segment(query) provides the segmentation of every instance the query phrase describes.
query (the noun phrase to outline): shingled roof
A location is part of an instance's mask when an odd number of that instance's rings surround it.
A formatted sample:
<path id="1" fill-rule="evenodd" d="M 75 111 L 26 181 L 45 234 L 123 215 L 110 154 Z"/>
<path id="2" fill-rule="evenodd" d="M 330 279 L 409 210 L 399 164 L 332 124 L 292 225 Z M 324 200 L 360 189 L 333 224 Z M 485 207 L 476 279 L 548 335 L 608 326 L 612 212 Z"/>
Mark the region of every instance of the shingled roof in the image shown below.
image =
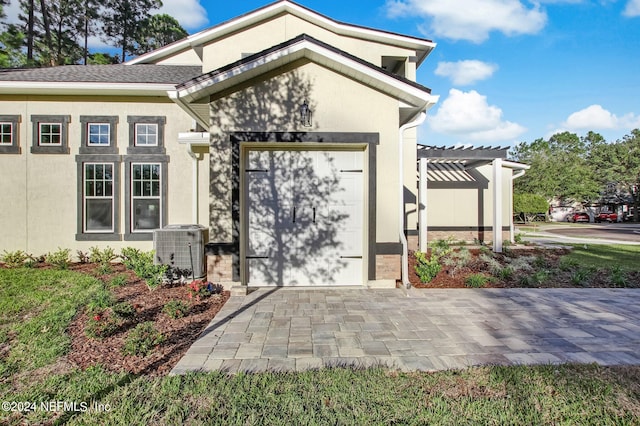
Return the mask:
<path id="1" fill-rule="evenodd" d="M 138 83 L 161 84 L 179 84 L 194 79 L 202 74 L 201 66 L 157 65 L 148 64 L 132 65 L 114 64 L 112 65 L 72 65 L 40 68 L 18 69 L 8 69 L 0 70 L 0 81 L 43 82 L 60 82 L 107 83 Z"/>

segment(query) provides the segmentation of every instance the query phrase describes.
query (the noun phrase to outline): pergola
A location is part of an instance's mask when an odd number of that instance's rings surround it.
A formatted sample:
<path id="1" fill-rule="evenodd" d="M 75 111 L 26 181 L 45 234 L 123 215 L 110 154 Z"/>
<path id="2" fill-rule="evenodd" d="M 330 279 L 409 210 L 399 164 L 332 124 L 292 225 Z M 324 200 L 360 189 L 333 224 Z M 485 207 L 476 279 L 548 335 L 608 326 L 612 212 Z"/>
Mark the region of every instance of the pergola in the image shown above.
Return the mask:
<path id="1" fill-rule="evenodd" d="M 503 238 L 501 230 L 505 221 L 503 217 L 503 206 L 505 201 L 502 196 L 503 178 L 503 167 L 516 172 L 511 174 L 509 184 L 511 188 L 513 180 L 523 175 L 531 166 L 506 160 L 508 148 L 504 147 L 440 147 L 419 145 L 417 150 L 419 187 L 419 204 L 418 213 L 419 235 L 419 247 L 421 251 L 426 251 L 428 230 L 427 215 L 427 176 L 430 164 L 439 165 L 455 165 L 456 169 L 464 171 L 481 165 L 492 164 L 492 170 L 491 186 L 493 190 L 493 251 L 502 253 L 503 247 Z M 507 218 L 510 228 L 510 237 L 513 242 L 514 236 L 513 219 Z M 507 201 L 511 206 L 512 200 L 512 189 Z"/>

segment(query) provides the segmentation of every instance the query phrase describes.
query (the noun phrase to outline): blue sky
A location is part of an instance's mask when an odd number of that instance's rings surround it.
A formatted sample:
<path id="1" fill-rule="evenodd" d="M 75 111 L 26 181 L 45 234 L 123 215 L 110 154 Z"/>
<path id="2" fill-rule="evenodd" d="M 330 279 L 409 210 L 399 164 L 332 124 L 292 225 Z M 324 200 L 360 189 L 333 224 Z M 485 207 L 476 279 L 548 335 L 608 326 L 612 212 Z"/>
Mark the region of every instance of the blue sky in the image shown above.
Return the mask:
<path id="1" fill-rule="evenodd" d="M 426 38 L 437 42 L 437 47 L 419 69 L 417 81 L 433 89 L 432 93 L 441 97 L 438 103 L 430 112 L 428 120 L 420 129 L 421 142 L 436 145 L 470 144 L 474 145 L 511 146 L 521 141 L 530 142 L 538 138 L 547 138 L 557 131 L 569 130 L 583 136 L 589 129 L 600 133 L 609 141 L 616 141 L 640 126 L 640 0 L 394 0 L 297 0 L 300 4 L 340 21 Z M 271 3 L 270 1 L 249 0 L 236 2 L 203 0 L 164 0 L 163 12 L 175 16 L 189 32 L 193 33 Z"/>

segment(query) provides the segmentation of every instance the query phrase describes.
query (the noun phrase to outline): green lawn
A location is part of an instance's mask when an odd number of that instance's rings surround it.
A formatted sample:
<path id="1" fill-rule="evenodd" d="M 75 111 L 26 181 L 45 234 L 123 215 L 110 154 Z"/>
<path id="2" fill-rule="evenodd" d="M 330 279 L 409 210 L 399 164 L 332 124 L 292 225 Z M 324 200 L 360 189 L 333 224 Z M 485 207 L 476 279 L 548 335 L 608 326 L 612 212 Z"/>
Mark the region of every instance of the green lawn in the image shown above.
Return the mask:
<path id="1" fill-rule="evenodd" d="M 640 270 L 640 245 L 614 245 L 592 244 L 572 244 L 573 250 L 565 257 L 573 261 L 578 262 L 578 264 L 600 268 L 608 268 L 619 267 L 628 270 Z"/>
<path id="2" fill-rule="evenodd" d="M 27 413 L 12 412 L 4 408 L 0 413 L 0 424 L 121 424 L 125 425 L 228 424 L 303 424 L 316 425 L 339 424 L 507 424 L 511 425 L 566 424 L 640 424 L 640 367 L 617 368 L 588 365 L 488 367 L 433 373 L 403 373 L 381 369 L 336 368 L 300 373 L 270 373 L 227 375 L 223 373 L 195 373 L 184 376 L 153 378 L 108 372 L 99 366 L 59 373 L 56 364 L 69 347 L 65 331 L 74 313 L 101 288 L 96 280 L 73 272 L 0 269 L 0 315 L 2 335 L 0 356 L 3 370 L 0 379 L 0 396 L 3 402 L 35 402 L 35 409 Z M 73 409 L 51 411 L 51 401 L 77 405 Z"/>

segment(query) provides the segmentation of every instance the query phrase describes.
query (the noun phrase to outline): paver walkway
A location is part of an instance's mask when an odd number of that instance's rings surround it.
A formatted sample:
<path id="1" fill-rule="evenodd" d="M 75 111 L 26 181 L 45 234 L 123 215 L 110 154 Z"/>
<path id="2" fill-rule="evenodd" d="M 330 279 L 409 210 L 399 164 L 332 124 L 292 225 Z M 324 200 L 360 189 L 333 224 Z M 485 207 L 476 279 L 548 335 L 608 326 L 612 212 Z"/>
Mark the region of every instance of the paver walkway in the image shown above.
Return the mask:
<path id="1" fill-rule="evenodd" d="M 233 296 L 173 370 L 173 375 L 195 370 L 251 371 L 295 371 L 340 365 L 372 366 L 381 365 L 406 371 L 416 370 L 427 371 L 491 364 L 539 364 L 572 362 L 608 365 L 640 365 L 640 290 L 634 289 L 387 289 L 308 289 L 273 288 L 258 290 L 246 296 Z"/>

